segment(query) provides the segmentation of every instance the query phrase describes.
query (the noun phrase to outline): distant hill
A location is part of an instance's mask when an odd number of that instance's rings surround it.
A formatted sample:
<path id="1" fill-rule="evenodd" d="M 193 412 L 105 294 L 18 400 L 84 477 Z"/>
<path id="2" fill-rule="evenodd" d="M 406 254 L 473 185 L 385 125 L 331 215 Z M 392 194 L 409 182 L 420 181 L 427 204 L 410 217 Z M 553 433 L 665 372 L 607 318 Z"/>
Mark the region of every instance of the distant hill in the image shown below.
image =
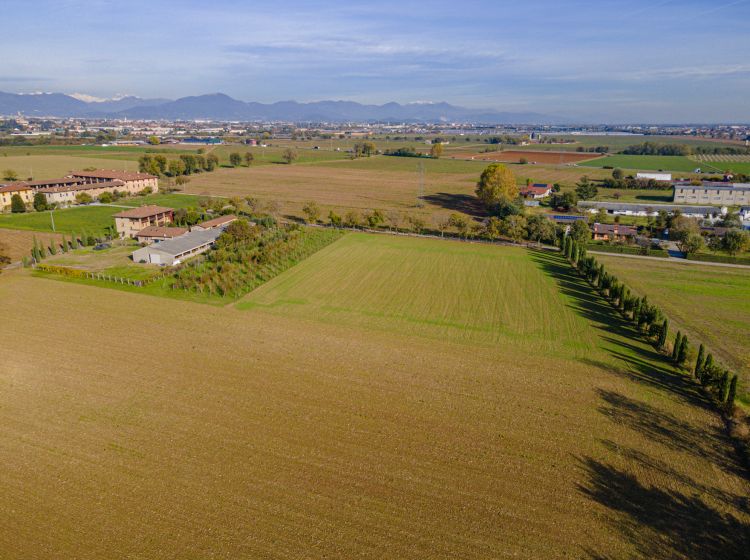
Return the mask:
<path id="1" fill-rule="evenodd" d="M 221 93 L 184 97 L 176 100 L 158 99 L 145 99 L 133 96 L 113 100 L 88 102 L 62 93 L 16 94 L 0 92 L 0 115 L 12 115 L 70 117 L 99 117 L 165 120 L 191 120 L 200 119 L 248 121 L 373 122 L 470 122 L 486 124 L 561 124 L 566 121 L 558 117 L 531 112 L 503 112 L 486 109 L 469 109 L 445 103 L 417 103 L 401 104 L 393 102 L 382 105 L 367 105 L 349 101 L 323 101 L 304 103 L 293 101 L 282 101 L 269 104 L 239 101 Z"/>

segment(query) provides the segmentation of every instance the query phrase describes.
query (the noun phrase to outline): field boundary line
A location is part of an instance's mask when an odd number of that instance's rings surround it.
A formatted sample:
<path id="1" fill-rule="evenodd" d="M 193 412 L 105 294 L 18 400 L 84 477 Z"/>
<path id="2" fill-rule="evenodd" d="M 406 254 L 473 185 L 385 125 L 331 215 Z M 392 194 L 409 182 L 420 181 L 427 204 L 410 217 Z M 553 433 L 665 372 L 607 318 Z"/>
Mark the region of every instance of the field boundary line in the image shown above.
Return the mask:
<path id="1" fill-rule="evenodd" d="M 696 264 L 712 266 L 746 269 L 750 269 L 750 265 L 745 265 L 730 263 L 725 263 L 675 258 L 665 257 L 657 257 L 642 255 L 635 255 L 619 253 L 598 251 L 587 250 L 587 253 L 607 256 L 622 257 L 626 258 L 643 259 L 673 263 L 688 264 Z"/>

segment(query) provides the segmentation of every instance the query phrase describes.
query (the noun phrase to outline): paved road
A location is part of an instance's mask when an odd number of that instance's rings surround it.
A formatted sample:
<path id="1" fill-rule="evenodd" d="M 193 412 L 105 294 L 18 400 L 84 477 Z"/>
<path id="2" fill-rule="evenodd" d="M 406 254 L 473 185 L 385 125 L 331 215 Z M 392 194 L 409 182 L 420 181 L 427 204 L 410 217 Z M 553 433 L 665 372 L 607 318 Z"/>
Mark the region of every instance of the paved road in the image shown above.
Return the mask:
<path id="1" fill-rule="evenodd" d="M 626 258 L 641 259 L 653 261 L 660 261 L 672 263 L 677 263 L 689 265 L 702 265 L 724 267 L 746 269 L 750 269 L 750 265 L 745 265 L 726 263 L 709 262 L 690 260 L 682 258 L 654 257 L 650 256 L 625 254 L 619 253 L 613 253 L 587 250 L 587 254 L 593 254 L 609 256 Z"/>

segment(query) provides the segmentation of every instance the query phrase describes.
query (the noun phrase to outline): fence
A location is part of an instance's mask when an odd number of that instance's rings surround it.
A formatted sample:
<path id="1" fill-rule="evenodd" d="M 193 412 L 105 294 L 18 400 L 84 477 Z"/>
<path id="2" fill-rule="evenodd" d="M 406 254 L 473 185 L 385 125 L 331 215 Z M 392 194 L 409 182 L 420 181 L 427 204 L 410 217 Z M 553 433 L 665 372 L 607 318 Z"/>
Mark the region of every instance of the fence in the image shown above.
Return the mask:
<path id="1" fill-rule="evenodd" d="M 42 264 L 35 264 L 34 269 L 42 272 L 75 278 L 87 279 L 107 282 L 124 285 L 128 285 L 136 287 L 143 287 L 155 281 L 164 277 L 165 273 L 158 274 L 145 279 L 133 279 L 120 276 L 116 276 L 101 272 L 96 272 L 62 266 Z"/>

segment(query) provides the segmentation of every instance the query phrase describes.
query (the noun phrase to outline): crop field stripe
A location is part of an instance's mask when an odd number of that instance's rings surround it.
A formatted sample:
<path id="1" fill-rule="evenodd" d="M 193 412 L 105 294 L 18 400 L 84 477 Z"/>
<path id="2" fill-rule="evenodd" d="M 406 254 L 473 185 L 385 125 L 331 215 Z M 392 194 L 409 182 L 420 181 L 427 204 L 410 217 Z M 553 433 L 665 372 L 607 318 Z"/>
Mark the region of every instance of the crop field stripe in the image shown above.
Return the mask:
<path id="1" fill-rule="evenodd" d="M 228 557 L 425 558 L 575 558 L 581 556 L 627 558 L 741 558 L 748 545 L 747 483 L 718 418 L 650 347 L 631 337 L 627 326 L 554 254 L 509 247 L 355 234 L 341 239 L 246 297 L 237 307 L 218 308 L 34 278 L 20 270 L 0 277 L 0 297 L 5 304 L 6 351 L 0 365 L 0 443 L 6 476 L 0 510 L 0 556 L 38 557 L 53 549 L 60 558 L 159 557 L 167 547 L 174 557 L 199 558 L 210 552 Z M 96 345 L 107 352 L 91 352 L 67 338 L 73 308 L 78 332 L 97 332 Z M 515 326 L 532 335 L 518 340 L 502 330 Z M 45 352 L 32 352 L 21 341 L 31 340 Z"/>

